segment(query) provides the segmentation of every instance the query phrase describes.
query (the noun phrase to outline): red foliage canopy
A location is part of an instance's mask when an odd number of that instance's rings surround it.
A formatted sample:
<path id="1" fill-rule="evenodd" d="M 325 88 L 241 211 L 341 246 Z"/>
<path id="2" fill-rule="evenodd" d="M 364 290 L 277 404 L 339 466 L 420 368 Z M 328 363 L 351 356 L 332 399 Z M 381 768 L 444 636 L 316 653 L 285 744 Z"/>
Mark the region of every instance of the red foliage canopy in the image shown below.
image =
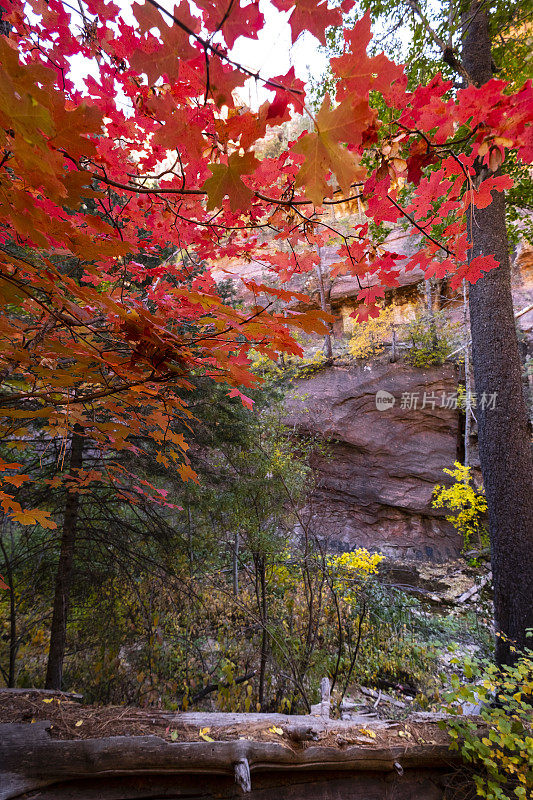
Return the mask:
<path id="1" fill-rule="evenodd" d="M 370 19 L 367 14 L 345 33 L 345 53 L 331 62 L 337 82 L 334 103 L 327 95 L 317 115 L 306 105 L 304 87 L 292 71 L 269 81 L 235 63 L 230 50 L 239 35 L 255 39 L 264 22 L 257 0 L 196 0 L 193 9 L 183 0 L 169 13 L 155 0 L 132 4 L 135 24 L 128 24 L 113 1 L 83 0 L 79 11 L 60 0 L 2 1 L 12 33 L 0 37 L 0 202 L 1 206 L 0 253 L 0 370 L 4 380 L 1 413 L 5 435 L 43 417 L 50 431 L 65 434 L 76 422 L 101 447 L 137 449 L 131 435 L 151 435 L 187 480 L 195 477 L 186 460 L 187 443 L 170 428 L 173 417 L 189 415 L 182 393 L 194 374 L 228 384 L 232 397 L 256 381 L 247 358 L 251 347 L 269 356 L 300 350 L 288 327 L 326 333 L 324 315 L 279 311 L 279 301 L 290 303 L 294 293 L 257 284 L 255 306 L 239 311 L 222 303 L 209 268 L 223 258 L 253 259 L 264 255 L 261 234 L 267 229 L 280 249 L 269 257 L 272 271 L 284 281 L 294 272 L 312 268 L 315 245 L 336 240 L 339 250 L 338 270 L 355 274 L 361 285 L 362 317 L 377 313 L 374 298 L 398 281 L 396 254 L 377 253 L 365 223 L 345 234 L 324 219 L 327 207 L 359 196 L 374 223 L 407 220 L 413 233 L 424 240 L 412 261 L 429 275 L 474 281 L 498 264 L 488 255 L 467 266 L 466 216 L 490 203 L 492 192 L 510 188 L 508 176 L 492 176 L 512 148 L 523 161 L 531 161 L 532 85 L 510 95 L 503 80 L 457 91 L 439 76 L 409 93 L 404 71 L 381 54 L 369 58 Z M 293 40 L 306 29 L 323 42 L 326 27 L 341 23 L 340 11 L 309 0 L 273 0 L 277 9 L 289 11 Z M 256 145 L 266 132 L 295 113 L 306 113 L 311 128 L 277 158 L 257 158 Z M 272 100 L 254 111 L 235 102 L 236 92 L 251 76 L 272 91 Z M 53 524 L 42 511 L 23 511 L 8 493 L 2 495 L 4 510 L 19 521 Z M 86 93 L 73 81 L 71 62 L 80 56 L 90 60 L 99 77 L 85 76 Z M 173 244 L 177 255 L 151 268 L 139 262 Z M 385 122 L 371 105 L 378 92 L 388 106 Z M 10 483 L 26 479 L 15 475 L 17 464 L 2 464 Z M 373 274 L 373 289 L 365 288 L 365 276 Z"/>

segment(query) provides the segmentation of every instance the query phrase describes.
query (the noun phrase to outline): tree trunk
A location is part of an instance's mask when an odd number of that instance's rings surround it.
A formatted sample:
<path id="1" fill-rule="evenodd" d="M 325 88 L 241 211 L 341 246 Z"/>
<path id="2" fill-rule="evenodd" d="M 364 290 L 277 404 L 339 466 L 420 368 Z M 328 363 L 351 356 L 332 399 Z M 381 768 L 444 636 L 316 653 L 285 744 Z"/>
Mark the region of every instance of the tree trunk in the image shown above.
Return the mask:
<path id="1" fill-rule="evenodd" d="M 71 582 L 73 572 L 75 545 L 79 506 L 79 492 L 68 492 L 66 499 L 59 560 L 56 577 L 55 590 L 45 688 L 61 690 L 63 668 L 66 640 L 66 630 Z M 83 467 L 83 446 L 84 442 L 80 426 L 76 424 L 71 436 L 70 459 L 70 475 Z"/>
<path id="2" fill-rule="evenodd" d="M 522 388 L 521 368 L 512 303 L 510 262 L 505 219 L 505 200 L 502 192 L 494 192 L 491 206 L 469 213 L 470 260 L 480 255 L 493 255 L 500 266 L 485 275 L 470 287 L 469 299 L 474 377 L 478 401 L 477 412 L 480 459 L 488 507 L 494 587 L 495 618 L 497 631 L 496 658 L 499 665 L 516 662 L 517 654 L 511 650 L 511 644 L 520 649 L 527 645 L 526 630 L 533 627 L 533 464 L 529 440 L 526 411 Z M 491 78 L 491 44 L 486 6 L 479 0 L 473 0 L 464 18 L 463 63 L 475 83 L 480 86 Z"/>
<path id="3" fill-rule="evenodd" d="M 233 590 L 234 596 L 238 596 L 239 592 L 239 547 L 240 543 L 239 532 L 235 531 L 234 535 L 234 539 L 232 557 L 232 568 Z"/>
<path id="4" fill-rule="evenodd" d="M 263 710 L 266 682 L 266 669 L 268 657 L 268 647 L 269 643 L 268 628 L 268 610 L 266 592 L 266 577 L 265 560 L 264 556 L 258 556 L 257 563 L 259 586 L 260 616 L 262 629 L 258 695 L 258 703 Z"/>
<path id="5" fill-rule="evenodd" d="M 431 283 L 430 279 L 425 279 L 424 282 L 428 320 L 428 321 L 433 349 L 436 350 L 438 344 L 435 317 L 433 309 L 433 301 Z"/>
<path id="6" fill-rule="evenodd" d="M 328 312 L 325 293 L 321 261 L 321 254 L 320 247 L 317 246 L 317 253 L 319 257 L 319 261 L 316 266 L 320 298 L 321 309 L 324 313 Z M 332 359 L 331 325 L 327 325 L 330 329 L 330 333 L 324 337 L 324 351 L 327 359 Z"/>
<path id="7" fill-rule="evenodd" d="M 16 657 L 18 649 L 17 634 L 17 616 L 15 586 L 12 566 L 10 558 L 3 542 L 3 531 L 0 535 L 0 548 L 4 557 L 5 569 L 9 594 L 9 663 L 7 679 L 7 687 L 14 688 L 16 684 Z M 3 528 L 5 528 L 5 518 L 3 521 Z"/>
<path id="8" fill-rule="evenodd" d="M 470 467 L 470 444 L 472 413 L 472 388 L 470 362 L 470 344 L 468 324 L 468 298 L 466 280 L 463 280 L 463 312 L 464 334 L 464 361 L 465 383 L 465 413 L 464 436 L 464 465 Z"/>

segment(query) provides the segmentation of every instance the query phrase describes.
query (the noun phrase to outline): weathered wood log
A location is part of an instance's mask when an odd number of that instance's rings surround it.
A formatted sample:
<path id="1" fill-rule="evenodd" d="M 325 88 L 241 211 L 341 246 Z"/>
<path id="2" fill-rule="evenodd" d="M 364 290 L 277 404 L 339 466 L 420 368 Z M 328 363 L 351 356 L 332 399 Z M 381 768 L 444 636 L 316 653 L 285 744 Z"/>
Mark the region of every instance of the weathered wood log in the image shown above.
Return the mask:
<path id="1" fill-rule="evenodd" d="M 235 781 L 243 793 L 247 793 L 251 792 L 251 780 L 250 769 L 248 760 L 245 758 L 236 762 L 234 766 L 235 777 Z"/>
<path id="2" fill-rule="evenodd" d="M 235 765 L 248 761 L 249 771 L 302 770 L 346 770 L 388 773 L 397 771 L 396 763 L 401 763 L 403 769 L 450 766 L 459 756 L 450 752 L 446 738 L 435 731 L 435 736 L 422 744 L 415 741 L 381 745 L 373 742 L 339 747 L 318 744 L 296 748 L 276 742 L 241 739 L 229 741 L 171 743 L 155 736 L 120 736 L 97 739 L 66 740 L 52 739 L 49 733 L 49 723 L 41 721 L 33 724 L 0 724 L 0 800 L 11 800 L 25 792 L 68 780 L 101 777 L 179 774 L 198 775 L 218 774 L 235 777 Z"/>
<path id="3" fill-rule="evenodd" d="M 462 604 L 473 597 L 477 595 L 484 587 L 488 582 L 492 580 L 492 573 L 489 574 L 483 577 L 478 584 L 476 584 L 462 594 L 454 601 L 458 604 Z"/>
<path id="4" fill-rule="evenodd" d="M 341 774 L 328 771 L 317 773 L 307 772 L 255 773 L 252 791 L 243 795 L 230 778 L 218 775 L 191 776 L 183 774 L 179 776 L 165 775 L 87 779 L 42 788 L 23 800 L 45 800 L 161 800 L 166 797 L 175 800 L 240 800 L 302 800 L 390 800 L 471 800 L 476 788 L 468 787 L 471 793 L 466 796 L 456 789 L 457 780 L 453 782 L 453 770 L 412 770 L 402 776 L 387 774 L 345 772 Z M 462 780 L 463 788 L 466 781 L 463 775 Z"/>
<path id="5" fill-rule="evenodd" d="M 170 725 L 182 728 L 198 729 L 202 727 L 223 727 L 238 726 L 247 729 L 258 724 L 265 728 L 272 726 L 282 727 L 299 725 L 310 726 L 319 731 L 324 731 L 333 728 L 354 726 L 359 720 L 346 722 L 319 715 L 291 715 L 276 713 L 269 713 L 253 712 L 247 713 L 225 712 L 158 712 L 158 715 L 168 721 Z M 390 724 L 384 720 L 376 721 L 376 725 L 385 728 Z M 361 724 L 367 721 L 361 714 Z"/>
<path id="6" fill-rule="evenodd" d="M 360 691 L 365 695 L 379 701 L 380 702 L 384 702 L 399 708 L 406 708 L 407 704 L 391 696 L 384 693 L 380 690 L 377 692 L 370 688 L 360 686 Z M 376 707 L 378 703 L 375 703 L 374 706 Z"/>
<path id="7" fill-rule="evenodd" d="M 79 693 L 50 689 L 30 688 L 16 688 L 0 687 L 0 694 L 4 695 L 41 695 L 55 697 L 59 697 L 63 699 L 82 702 L 83 698 L 83 695 Z"/>

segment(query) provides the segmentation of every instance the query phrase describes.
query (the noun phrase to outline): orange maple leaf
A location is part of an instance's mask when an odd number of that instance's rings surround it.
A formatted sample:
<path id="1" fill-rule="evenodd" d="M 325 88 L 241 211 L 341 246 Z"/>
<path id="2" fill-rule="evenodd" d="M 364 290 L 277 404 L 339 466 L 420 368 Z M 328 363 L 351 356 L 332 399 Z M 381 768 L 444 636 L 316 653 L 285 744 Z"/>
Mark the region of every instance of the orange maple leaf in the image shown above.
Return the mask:
<path id="1" fill-rule="evenodd" d="M 358 158 L 341 143 L 346 142 L 355 145 L 359 143 L 363 132 L 374 118 L 374 112 L 370 110 L 367 102 L 363 101 L 354 108 L 347 103 L 332 109 L 327 92 L 316 120 L 317 131 L 303 135 L 292 148 L 293 152 L 304 155 L 305 160 L 296 177 L 296 185 L 304 187 L 307 195 L 317 206 L 324 198 L 332 195 L 334 187 L 328 183 L 328 173 L 334 173 L 343 191 L 347 192 L 353 180 L 364 178 L 365 170 L 360 166 Z"/>

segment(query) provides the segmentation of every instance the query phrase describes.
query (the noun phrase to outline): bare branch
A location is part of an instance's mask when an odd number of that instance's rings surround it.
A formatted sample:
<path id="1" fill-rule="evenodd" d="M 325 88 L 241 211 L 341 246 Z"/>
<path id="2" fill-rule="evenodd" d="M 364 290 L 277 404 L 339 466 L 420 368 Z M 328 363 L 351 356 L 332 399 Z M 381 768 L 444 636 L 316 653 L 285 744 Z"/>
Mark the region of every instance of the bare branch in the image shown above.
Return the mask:
<path id="1" fill-rule="evenodd" d="M 411 8 L 412 12 L 419 18 L 423 26 L 433 41 L 441 51 L 443 60 L 459 74 L 463 77 L 467 84 L 475 83 L 456 55 L 451 42 L 451 29 L 449 32 L 448 43 L 443 40 L 435 31 L 422 9 L 418 0 L 406 0 L 407 5 Z M 450 3 L 450 15 L 451 13 L 451 1 Z"/>

